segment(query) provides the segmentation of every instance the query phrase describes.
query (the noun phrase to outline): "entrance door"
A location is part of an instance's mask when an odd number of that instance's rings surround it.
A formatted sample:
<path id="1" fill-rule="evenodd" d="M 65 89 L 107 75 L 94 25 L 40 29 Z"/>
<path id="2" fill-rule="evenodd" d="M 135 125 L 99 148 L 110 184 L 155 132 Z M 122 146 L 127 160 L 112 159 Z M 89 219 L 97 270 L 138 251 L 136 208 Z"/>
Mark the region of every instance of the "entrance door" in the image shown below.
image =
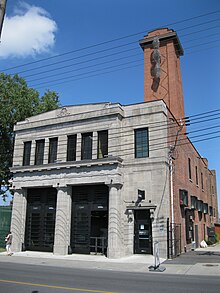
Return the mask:
<path id="1" fill-rule="evenodd" d="M 72 236 L 72 252 L 75 253 L 89 254 L 90 252 L 90 211 L 89 204 L 87 203 L 75 203 L 73 206 L 73 215 Z"/>
<path id="2" fill-rule="evenodd" d="M 52 252 L 54 243 L 55 222 L 56 212 L 56 189 L 50 188 L 43 189 L 29 189 L 27 197 L 27 215 L 26 222 L 25 245 L 25 250 L 41 251 L 45 251 Z"/>
<path id="3" fill-rule="evenodd" d="M 196 248 L 200 247 L 199 246 L 199 242 L 198 229 L 198 225 L 195 225 L 195 238 Z"/>
<path id="4" fill-rule="evenodd" d="M 149 210 L 136 210 L 134 214 L 135 215 L 134 234 L 134 253 L 137 254 L 152 254 L 152 232 L 150 214 Z"/>
<path id="5" fill-rule="evenodd" d="M 71 248 L 73 253 L 77 253 L 88 254 L 91 252 L 100 252 L 105 253 L 107 245 L 108 223 L 108 186 L 104 185 L 91 185 L 77 186 L 73 187 L 72 208 L 72 214 L 71 237 Z"/>

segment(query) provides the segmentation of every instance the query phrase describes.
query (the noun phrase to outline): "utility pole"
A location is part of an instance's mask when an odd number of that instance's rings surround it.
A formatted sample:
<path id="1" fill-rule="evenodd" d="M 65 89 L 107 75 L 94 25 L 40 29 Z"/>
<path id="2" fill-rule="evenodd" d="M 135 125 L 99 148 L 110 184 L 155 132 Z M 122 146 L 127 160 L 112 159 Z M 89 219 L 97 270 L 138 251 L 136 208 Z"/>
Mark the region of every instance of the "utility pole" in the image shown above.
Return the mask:
<path id="1" fill-rule="evenodd" d="M 176 255 L 175 254 L 175 228 L 174 209 L 174 196 L 173 183 L 174 185 L 173 178 L 173 165 L 174 153 L 176 148 L 179 135 L 184 126 L 184 125 L 181 119 L 180 122 L 179 128 L 177 131 L 175 140 L 174 145 L 171 145 L 170 148 L 168 155 L 169 166 L 170 174 L 170 189 L 171 207 L 171 232 L 172 256 Z"/>
<path id="2" fill-rule="evenodd" d="M 4 18 L 6 7 L 7 0 L 0 0 L 0 38 L 1 40 L 1 35 L 3 24 Z"/>

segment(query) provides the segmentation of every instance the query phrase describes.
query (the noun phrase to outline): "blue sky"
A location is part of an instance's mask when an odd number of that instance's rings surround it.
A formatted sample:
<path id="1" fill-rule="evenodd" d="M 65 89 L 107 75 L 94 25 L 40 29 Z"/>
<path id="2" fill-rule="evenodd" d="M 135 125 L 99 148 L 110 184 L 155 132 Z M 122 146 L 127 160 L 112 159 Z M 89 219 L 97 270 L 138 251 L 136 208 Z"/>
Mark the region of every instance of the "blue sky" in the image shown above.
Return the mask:
<path id="1" fill-rule="evenodd" d="M 182 78 L 185 102 L 185 112 L 187 116 L 220 109 L 220 12 L 214 14 L 204 15 L 216 11 L 220 11 L 220 0 L 187 0 L 183 1 L 143 0 L 111 0 L 107 1 L 99 0 L 76 0 L 54 1 L 37 0 L 15 1 L 8 0 L 5 21 L 1 38 L 0 55 L 1 68 L 7 73 L 13 74 L 18 73 L 28 81 L 28 85 L 32 86 L 39 90 L 41 94 L 48 88 L 58 92 L 62 105 L 67 105 L 110 101 L 125 104 L 131 104 L 143 101 L 143 53 L 137 42 L 149 31 L 159 27 L 168 27 L 176 30 L 185 52 L 181 59 Z M 220 195 L 220 137 L 213 139 L 208 139 L 214 136 L 220 136 L 220 127 L 202 132 L 198 131 L 204 128 L 220 126 L 220 118 L 189 126 L 188 131 L 197 130 L 200 137 L 191 140 L 209 138 L 205 141 L 194 143 L 201 155 L 209 159 L 209 168 L 217 170 L 218 189 Z M 220 112 L 212 112 L 218 115 L 207 118 L 220 117 Z M 208 136 L 208 132 L 217 132 Z M 121 38 L 130 35 L 134 35 L 127 38 Z M 121 39 L 116 41 L 107 42 L 116 39 Z M 60 53 L 61 57 L 54 57 Z M 72 80 L 67 78 L 73 75 Z M 102 45 L 97 44 L 109 42 Z M 48 59 L 40 62 L 41 59 Z M 31 63 L 25 66 L 20 65 Z M 13 67 L 17 68 L 5 70 Z"/>

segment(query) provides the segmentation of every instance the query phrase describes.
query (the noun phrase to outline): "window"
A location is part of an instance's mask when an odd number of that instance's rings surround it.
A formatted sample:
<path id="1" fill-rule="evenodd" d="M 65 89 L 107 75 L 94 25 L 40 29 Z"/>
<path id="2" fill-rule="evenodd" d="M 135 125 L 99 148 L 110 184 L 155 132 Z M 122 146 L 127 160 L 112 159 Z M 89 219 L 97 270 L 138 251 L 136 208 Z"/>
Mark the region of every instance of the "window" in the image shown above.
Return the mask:
<path id="1" fill-rule="evenodd" d="M 31 141 L 27 141 L 29 142 L 24 142 L 23 158 L 23 166 L 31 165 L 30 164 L 31 148 Z"/>
<path id="2" fill-rule="evenodd" d="M 189 191 L 180 189 L 179 192 L 180 206 L 184 207 L 188 206 L 188 192 Z"/>
<path id="3" fill-rule="evenodd" d="M 192 180 L 191 167 L 191 160 L 192 159 L 188 158 L 188 170 L 189 174 L 187 175 L 189 175 L 189 179 Z"/>
<path id="4" fill-rule="evenodd" d="M 136 129 L 135 132 L 135 158 L 138 158 L 149 157 L 149 143 L 148 128 L 145 128 L 141 129 Z"/>
<path id="5" fill-rule="evenodd" d="M 197 197 L 193 196 L 191 196 L 191 209 L 197 209 Z"/>
<path id="6" fill-rule="evenodd" d="M 58 139 L 57 137 L 55 138 L 50 138 L 49 141 L 49 150 L 48 163 L 54 163 L 57 159 L 57 151 Z"/>
<path id="7" fill-rule="evenodd" d="M 43 139 L 41 140 L 37 140 L 36 142 L 35 157 L 35 165 L 41 165 L 43 164 L 44 156 L 44 152 L 45 140 Z"/>
<path id="8" fill-rule="evenodd" d="M 98 133 L 98 139 L 97 154 L 97 158 L 100 159 L 106 157 L 108 154 L 108 131 L 101 131 L 99 132 Z"/>
<path id="9" fill-rule="evenodd" d="M 203 203 L 203 213 L 206 214 L 208 213 L 208 204 L 207 203 Z"/>
<path id="10" fill-rule="evenodd" d="M 75 161 L 76 159 L 76 149 L 77 135 L 70 135 L 69 137 L 68 135 L 67 148 L 67 161 Z"/>
<path id="11" fill-rule="evenodd" d="M 198 169 L 196 165 L 195 169 L 196 177 L 196 184 L 198 187 Z"/>
<path id="12" fill-rule="evenodd" d="M 201 185 L 203 191 L 204 189 L 203 177 L 203 173 L 201 173 Z"/>
<path id="13" fill-rule="evenodd" d="M 203 212 L 203 201 L 202 200 L 198 200 L 198 204 L 197 207 L 198 205 L 198 210 L 199 212 Z"/>
<path id="14" fill-rule="evenodd" d="M 81 154 L 81 159 L 84 160 L 88 159 L 92 159 L 92 135 L 94 134 L 90 133 L 84 133 L 83 135 L 82 133 L 82 137 Z"/>

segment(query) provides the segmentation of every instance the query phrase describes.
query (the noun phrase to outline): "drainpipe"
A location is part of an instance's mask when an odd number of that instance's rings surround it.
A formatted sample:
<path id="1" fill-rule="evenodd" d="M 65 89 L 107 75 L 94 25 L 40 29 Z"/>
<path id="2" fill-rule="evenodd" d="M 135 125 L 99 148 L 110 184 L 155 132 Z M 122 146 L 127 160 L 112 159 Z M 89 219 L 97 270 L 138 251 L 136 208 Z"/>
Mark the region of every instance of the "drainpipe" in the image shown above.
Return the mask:
<path id="1" fill-rule="evenodd" d="M 179 128 L 177 131 L 175 140 L 174 145 L 171 145 L 170 148 L 168 156 L 169 161 L 170 177 L 170 187 L 171 205 L 171 222 L 172 230 L 171 228 L 172 242 L 172 248 L 173 256 L 175 253 L 175 246 L 174 223 L 174 200 L 173 183 L 173 154 L 176 148 L 179 134 L 183 128 L 184 125 L 181 119 L 180 118 L 180 123 Z"/>
<path id="2" fill-rule="evenodd" d="M 175 244 L 174 246 L 175 241 L 174 236 L 174 200 L 173 183 L 173 162 L 172 153 L 174 149 L 172 148 L 174 147 L 170 147 L 169 156 L 169 162 L 170 180 L 170 187 L 171 205 L 171 229 L 172 247 L 172 255 L 176 254 L 175 253 Z"/>

